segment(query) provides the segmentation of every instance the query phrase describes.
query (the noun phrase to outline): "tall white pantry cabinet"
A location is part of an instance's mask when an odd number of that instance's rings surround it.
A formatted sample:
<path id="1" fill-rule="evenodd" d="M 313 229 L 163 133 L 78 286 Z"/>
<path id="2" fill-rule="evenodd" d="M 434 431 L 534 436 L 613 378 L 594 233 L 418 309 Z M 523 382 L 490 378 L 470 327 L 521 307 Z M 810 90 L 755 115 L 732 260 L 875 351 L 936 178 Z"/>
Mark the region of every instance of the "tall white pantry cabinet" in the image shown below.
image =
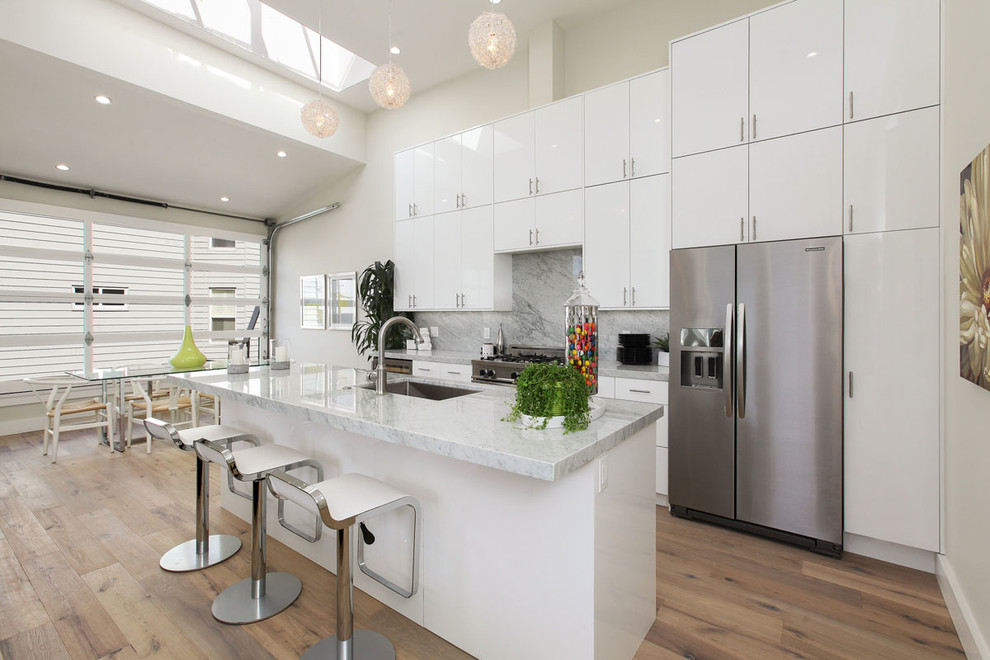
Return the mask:
<path id="1" fill-rule="evenodd" d="M 794 0 L 671 43 L 672 244 L 674 248 L 831 235 L 844 235 L 844 371 L 844 528 L 847 533 L 934 552 L 940 551 L 939 294 L 940 289 L 939 244 L 939 0 Z"/>

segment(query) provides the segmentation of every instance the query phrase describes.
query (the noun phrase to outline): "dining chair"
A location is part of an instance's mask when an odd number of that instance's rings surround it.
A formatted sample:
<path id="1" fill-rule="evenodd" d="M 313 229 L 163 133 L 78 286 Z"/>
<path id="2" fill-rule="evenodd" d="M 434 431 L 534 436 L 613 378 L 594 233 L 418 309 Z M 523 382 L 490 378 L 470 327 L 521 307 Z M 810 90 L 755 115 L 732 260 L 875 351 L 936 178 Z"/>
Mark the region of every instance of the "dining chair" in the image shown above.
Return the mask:
<path id="1" fill-rule="evenodd" d="M 112 454 L 114 444 L 113 435 L 114 422 L 111 403 L 97 399 L 79 400 L 70 400 L 72 388 L 84 384 L 80 379 L 53 376 L 49 377 L 33 377 L 23 379 L 45 408 L 46 416 L 42 452 L 48 456 L 49 438 L 51 438 L 51 449 L 52 463 L 56 463 L 59 437 L 62 431 L 101 428 L 105 428 Z"/>
<path id="2" fill-rule="evenodd" d="M 133 424 L 143 425 L 144 420 L 150 417 L 163 418 L 167 416 L 168 420 L 174 427 L 195 426 L 192 400 L 186 391 L 175 387 L 160 387 L 164 382 L 164 376 L 155 376 L 151 377 L 137 377 L 129 380 L 132 395 L 125 397 L 124 406 L 126 447 L 130 448 L 133 435 Z M 147 453 L 151 452 L 152 437 L 148 434 L 146 448 Z M 153 391 L 168 393 L 154 397 Z M 187 419 L 178 419 L 183 412 L 187 415 Z"/>

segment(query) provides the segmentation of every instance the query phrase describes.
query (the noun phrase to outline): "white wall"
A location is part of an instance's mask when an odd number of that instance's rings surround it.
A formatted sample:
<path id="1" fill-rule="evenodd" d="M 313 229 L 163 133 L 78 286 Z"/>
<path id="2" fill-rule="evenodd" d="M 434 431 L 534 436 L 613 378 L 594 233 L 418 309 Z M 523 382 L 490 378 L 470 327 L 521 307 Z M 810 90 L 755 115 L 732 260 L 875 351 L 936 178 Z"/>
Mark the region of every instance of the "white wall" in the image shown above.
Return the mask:
<path id="1" fill-rule="evenodd" d="M 990 42 L 985 35 L 990 25 L 990 5 L 984 0 L 945 0 L 943 7 L 945 47 L 943 117 L 944 122 L 942 220 L 944 255 L 944 308 L 943 321 L 946 362 L 945 369 L 945 503 L 945 563 L 955 580 L 953 590 L 964 611 L 968 610 L 968 633 L 959 631 L 970 658 L 990 658 L 987 642 L 990 631 L 990 564 L 987 553 L 990 542 L 990 526 L 986 523 L 990 504 L 990 437 L 987 426 L 990 415 L 990 393 L 959 377 L 959 173 L 990 141 L 990 78 L 986 74 L 986 63 L 990 61 Z"/>

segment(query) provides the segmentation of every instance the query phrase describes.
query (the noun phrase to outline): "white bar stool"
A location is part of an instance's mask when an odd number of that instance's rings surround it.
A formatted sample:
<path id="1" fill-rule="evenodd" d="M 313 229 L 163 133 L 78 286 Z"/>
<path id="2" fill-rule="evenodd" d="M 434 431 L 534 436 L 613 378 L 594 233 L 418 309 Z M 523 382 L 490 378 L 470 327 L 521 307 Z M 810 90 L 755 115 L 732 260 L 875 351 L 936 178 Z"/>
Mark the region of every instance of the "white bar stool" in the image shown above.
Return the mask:
<path id="1" fill-rule="evenodd" d="M 278 572 L 268 573 L 266 563 L 266 479 L 272 470 L 290 470 L 302 467 L 310 467 L 316 470 L 318 480 L 323 478 L 323 468 L 319 462 L 291 448 L 274 444 L 238 449 L 232 449 L 214 441 L 202 439 L 195 442 L 194 448 L 201 459 L 226 467 L 237 481 L 252 482 L 252 576 L 232 585 L 219 594 L 212 604 L 212 615 L 219 621 L 230 624 L 243 624 L 257 622 L 273 616 L 290 606 L 301 593 L 301 581 L 292 574 Z M 311 537 L 283 523 L 286 528 L 310 540 L 318 539 L 322 530 L 318 519 L 315 533 Z M 280 502 L 280 523 L 282 507 Z"/>
<path id="2" fill-rule="evenodd" d="M 196 455 L 196 538 L 177 545 L 162 556 L 159 564 L 162 569 L 172 572 L 185 572 L 198 570 L 221 563 L 235 554 L 241 548 L 241 539 L 232 535 L 209 535 L 209 463 Z M 256 446 L 260 444 L 259 438 L 232 427 L 219 425 L 212 425 L 180 430 L 176 430 L 172 424 L 153 418 L 146 418 L 143 423 L 150 437 L 171 441 L 182 451 L 194 451 L 194 442 L 204 439 L 229 445 L 234 442 L 243 441 Z"/>
<path id="3" fill-rule="evenodd" d="M 362 532 L 358 537 L 357 563 L 363 572 L 405 598 L 410 598 L 418 589 L 419 540 L 421 521 L 419 504 L 416 498 L 380 481 L 361 474 L 347 474 L 310 485 L 282 471 L 269 473 L 268 486 L 279 499 L 287 499 L 319 515 L 325 525 L 337 531 L 337 634 L 319 641 L 303 655 L 302 659 L 363 660 L 395 660 L 394 646 L 385 636 L 373 631 L 353 630 L 353 583 L 351 559 L 351 528 L 358 523 Z M 374 538 L 364 525 L 363 521 L 401 506 L 410 506 L 414 513 L 414 538 L 412 552 L 412 575 L 409 589 L 404 589 L 368 568 L 364 561 L 364 544 L 373 542 Z"/>

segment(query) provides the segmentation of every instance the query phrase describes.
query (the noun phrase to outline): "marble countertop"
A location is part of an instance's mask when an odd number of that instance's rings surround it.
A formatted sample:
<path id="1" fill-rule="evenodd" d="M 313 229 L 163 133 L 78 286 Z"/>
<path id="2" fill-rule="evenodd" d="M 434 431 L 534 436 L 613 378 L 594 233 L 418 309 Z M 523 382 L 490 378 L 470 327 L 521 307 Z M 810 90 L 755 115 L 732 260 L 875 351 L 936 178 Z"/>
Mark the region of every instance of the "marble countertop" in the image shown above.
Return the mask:
<path id="1" fill-rule="evenodd" d="M 463 387 L 478 390 L 472 394 L 442 401 L 434 401 L 393 394 L 377 396 L 373 389 L 358 388 L 356 384 L 368 382 L 365 370 L 310 363 L 294 363 L 288 372 L 270 371 L 268 367 L 253 367 L 247 375 L 229 375 L 224 371 L 169 375 L 167 380 L 176 385 L 191 386 L 200 391 L 311 422 L 475 464 L 546 481 L 554 481 L 602 455 L 663 415 L 661 405 L 615 400 L 598 400 L 606 406 L 604 416 L 592 422 L 587 430 L 566 434 L 561 429 L 539 430 L 523 428 L 521 424 L 500 421 L 507 414 L 515 389 L 466 383 Z M 404 380 L 401 376 L 390 375 L 389 381 Z"/>

